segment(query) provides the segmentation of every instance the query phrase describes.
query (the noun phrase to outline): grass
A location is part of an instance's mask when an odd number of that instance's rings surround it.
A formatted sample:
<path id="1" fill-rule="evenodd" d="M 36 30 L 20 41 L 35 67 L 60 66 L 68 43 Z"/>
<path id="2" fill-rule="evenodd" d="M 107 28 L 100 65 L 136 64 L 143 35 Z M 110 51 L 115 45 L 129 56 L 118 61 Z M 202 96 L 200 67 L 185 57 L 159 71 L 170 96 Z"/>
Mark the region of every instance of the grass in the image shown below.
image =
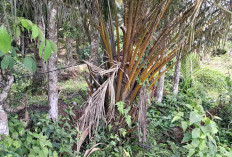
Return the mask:
<path id="1" fill-rule="evenodd" d="M 59 82 L 58 86 L 62 88 L 63 89 L 59 91 L 59 99 L 65 100 L 68 99 L 67 103 L 71 102 L 69 101 L 74 101 L 78 104 L 84 103 L 83 102 L 82 97 L 87 97 L 86 95 L 88 94 L 87 91 L 88 86 L 84 79 L 80 77 L 79 78 L 74 80 L 72 79 L 65 81 Z M 11 93 L 12 101 L 13 101 L 11 105 L 14 106 L 18 106 L 20 102 L 25 96 L 25 95 L 21 93 L 25 93 L 25 89 L 29 84 L 30 83 L 25 83 L 21 85 L 17 84 L 14 84 L 12 88 Z M 39 93 L 41 94 L 28 94 L 28 105 L 47 105 L 48 103 L 48 98 L 46 90 L 43 91 Z M 81 92 L 81 96 L 80 94 Z"/>
<path id="2" fill-rule="evenodd" d="M 64 91 L 70 92 L 74 92 L 78 90 L 86 90 L 88 86 L 86 82 L 84 82 L 86 81 L 82 79 L 74 80 L 71 79 L 63 82 L 59 82 L 58 86 L 63 88 Z"/>
<path id="3" fill-rule="evenodd" d="M 206 82 L 202 82 L 202 80 L 199 82 L 206 83 L 204 86 L 211 86 L 212 88 L 207 88 L 208 93 L 211 97 L 216 98 L 221 94 L 225 93 L 224 92 L 223 90 L 218 90 L 217 85 L 218 84 L 225 84 L 225 77 L 228 77 L 228 75 L 231 79 L 232 81 L 232 56 L 231 56 L 227 53 L 228 54 L 212 57 L 208 57 L 208 61 L 202 63 L 200 69 L 196 71 L 195 75 L 194 73 L 195 77 L 199 71 L 204 71 L 204 69 L 209 69 L 207 70 L 201 74 L 204 78 L 208 77 L 208 81 L 209 85 L 205 85 L 207 84 L 207 81 Z M 230 50 L 229 46 L 227 46 L 226 49 L 228 51 Z M 215 81 L 213 82 L 212 83 L 212 79 L 217 79 L 216 80 L 216 83 Z M 211 74 L 213 76 L 210 76 L 210 72 Z M 209 80 L 211 79 L 211 82 Z M 215 89 L 212 89 L 214 88 L 215 86 Z M 222 79 L 224 80 L 221 80 Z"/>
<path id="4" fill-rule="evenodd" d="M 224 54 L 226 55 L 218 56 L 210 58 L 210 61 L 205 63 L 204 63 L 203 67 L 204 67 L 214 70 L 218 71 L 222 73 L 227 76 L 231 75 L 230 76 L 231 80 L 232 78 L 232 56 L 229 56 L 229 54 Z"/>

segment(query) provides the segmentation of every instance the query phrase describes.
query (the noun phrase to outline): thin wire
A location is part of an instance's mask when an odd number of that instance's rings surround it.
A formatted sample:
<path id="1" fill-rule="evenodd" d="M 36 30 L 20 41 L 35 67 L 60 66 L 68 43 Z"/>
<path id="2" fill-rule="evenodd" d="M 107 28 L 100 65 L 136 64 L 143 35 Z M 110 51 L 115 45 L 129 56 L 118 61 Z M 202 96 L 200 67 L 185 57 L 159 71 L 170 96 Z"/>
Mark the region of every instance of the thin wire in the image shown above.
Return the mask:
<path id="1" fill-rule="evenodd" d="M 29 77 L 41 75 L 49 73 L 56 71 L 58 71 L 66 69 L 80 65 L 83 65 L 81 64 L 78 64 L 70 66 L 60 68 L 53 70 L 40 73 L 28 75 L 26 75 L 19 77 L 15 77 L 14 75 L 14 79 L 16 83 L 18 80 L 22 80 L 24 78 L 28 78 Z"/>

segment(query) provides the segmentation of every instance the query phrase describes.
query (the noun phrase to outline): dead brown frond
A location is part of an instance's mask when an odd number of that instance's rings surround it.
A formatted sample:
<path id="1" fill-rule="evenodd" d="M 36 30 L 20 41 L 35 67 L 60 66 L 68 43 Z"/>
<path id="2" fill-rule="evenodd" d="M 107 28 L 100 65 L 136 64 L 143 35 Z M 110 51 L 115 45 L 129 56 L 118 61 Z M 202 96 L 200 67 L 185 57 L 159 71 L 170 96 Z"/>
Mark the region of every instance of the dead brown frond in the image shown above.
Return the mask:
<path id="1" fill-rule="evenodd" d="M 100 148 L 95 148 L 98 146 L 103 144 L 105 143 L 98 143 L 96 144 L 89 149 L 87 149 L 84 155 L 84 157 L 89 157 L 92 153 L 96 151 L 101 150 Z"/>
<path id="2" fill-rule="evenodd" d="M 114 64 L 110 69 L 106 70 L 103 69 L 94 65 L 89 62 L 86 62 L 90 68 L 91 72 L 92 72 L 96 75 L 102 76 L 104 75 L 108 75 L 108 79 L 91 95 L 85 105 L 85 109 L 84 113 L 80 119 L 79 118 L 78 126 L 80 130 L 86 130 L 86 128 L 89 128 L 89 132 L 91 137 L 91 132 L 96 131 L 97 128 L 101 119 L 107 124 L 112 118 L 114 116 L 115 102 L 115 98 L 114 81 L 119 68 L 118 64 Z M 106 112 L 105 106 L 105 102 L 107 90 L 109 91 L 110 98 L 110 102 Z"/>

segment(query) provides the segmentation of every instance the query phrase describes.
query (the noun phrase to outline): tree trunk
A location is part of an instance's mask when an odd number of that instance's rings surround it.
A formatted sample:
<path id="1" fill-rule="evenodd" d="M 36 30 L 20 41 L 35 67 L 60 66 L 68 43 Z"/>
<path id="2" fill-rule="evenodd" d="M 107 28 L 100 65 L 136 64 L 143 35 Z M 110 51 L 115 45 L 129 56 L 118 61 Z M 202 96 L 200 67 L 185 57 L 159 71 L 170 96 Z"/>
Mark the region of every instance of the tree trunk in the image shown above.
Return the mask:
<path id="1" fill-rule="evenodd" d="M 73 43 L 73 39 L 69 38 L 67 38 L 66 41 L 66 50 L 67 54 L 66 55 L 67 61 L 67 65 L 72 66 L 70 65 L 75 65 L 76 64 L 76 60 L 75 62 L 73 55 L 74 49 L 72 45 Z"/>
<path id="2" fill-rule="evenodd" d="M 58 119 L 58 78 L 57 71 L 55 71 L 53 70 L 57 69 L 57 64 L 58 58 L 57 53 L 52 53 L 51 56 L 48 61 L 48 71 L 52 71 L 53 72 L 49 72 L 48 77 L 48 101 L 50 109 L 49 111 L 49 115 L 52 120 L 55 121 Z M 58 2 L 50 1 L 48 7 L 49 5 L 48 14 L 48 35 L 49 39 L 57 45 L 58 41 L 57 40 L 57 6 L 58 8 L 57 3 Z"/>
<path id="3" fill-rule="evenodd" d="M 39 86 L 42 86 L 42 84 L 46 79 L 47 81 L 47 74 L 43 75 L 41 74 L 47 71 L 47 69 L 46 65 L 44 61 L 41 57 L 40 57 L 38 53 L 38 49 L 36 48 L 35 47 L 36 51 L 34 51 L 34 55 L 36 62 L 37 68 L 35 73 L 33 77 L 33 85 L 35 88 Z M 41 29 L 44 36 L 45 38 L 45 24 L 43 12 L 42 8 L 43 2 L 40 0 L 34 0 L 31 2 L 33 2 L 35 14 L 35 22 L 37 26 Z"/>
<path id="4" fill-rule="evenodd" d="M 180 51 L 176 58 L 177 60 L 176 66 L 175 67 L 175 71 L 173 85 L 173 92 L 175 95 L 178 94 L 179 84 L 180 77 L 181 71 L 181 53 Z"/>
<path id="5" fill-rule="evenodd" d="M 91 49 L 90 62 L 94 64 L 95 65 L 99 65 L 99 56 L 98 52 L 99 44 L 99 37 L 97 29 L 93 29 L 91 37 L 91 44 L 90 42 Z"/>
<path id="6" fill-rule="evenodd" d="M 6 100 L 10 91 L 12 85 L 14 80 L 13 76 L 8 76 L 7 79 L 8 82 L 6 84 L 6 86 L 5 86 L 0 94 L 0 135 L 4 135 L 8 136 L 9 135 L 8 118 L 7 113 L 4 111 L 3 106 L 6 102 Z M 0 81 L 3 82 L 2 78 Z"/>
<path id="7" fill-rule="evenodd" d="M 163 97 L 164 87 L 165 73 L 159 78 L 157 85 L 156 92 L 156 101 L 158 102 L 162 102 Z M 159 73 L 161 74 L 161 73 L 165 71 L 166 67 L 166 64 L 160 71 Z"/>
<path id="8" fill-rule="evenodd" d="M 232 48 L 229 53 L 230 56 L 232 56 Z"/>
<path id="9" fill-rule="evenodd" d="M 8 136 L 9 134 L 8 119 L 7 113 L 5 112 L 3 108 L 3 104 L 0 104 L 0 135 L 4 135 Z"/>

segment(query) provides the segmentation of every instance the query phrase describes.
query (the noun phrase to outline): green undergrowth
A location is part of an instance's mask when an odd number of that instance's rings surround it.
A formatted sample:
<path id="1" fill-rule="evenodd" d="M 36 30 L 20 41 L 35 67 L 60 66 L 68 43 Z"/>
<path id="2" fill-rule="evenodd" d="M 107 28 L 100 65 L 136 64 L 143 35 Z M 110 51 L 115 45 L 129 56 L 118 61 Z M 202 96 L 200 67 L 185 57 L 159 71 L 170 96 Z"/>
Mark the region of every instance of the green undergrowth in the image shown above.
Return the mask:
<path id="1" fill-rule="evenodd" d="M 224 93 L 226 90 L 227 85 L 225 79 L 226 81 L 226 75 L 218 71 L 209 69 L 210 68 L 205 68 L 198 70 L 194 75 L 194 77 L 197 83 L 201 83 L 202 84 L 204 89 L 207 89 L 208 94 L 213 97 L 216 98 L 222 93 Z"/>
<path id="2" fill-rule="evenodd" d="M 69 157 L 84 156 L 85 152 L 93 147 L 95 151 L 89 156 L 94 157 L 132 157 L 174 157 L 191 156 L 196 157 L 200 156 L 219 157 L 231 157 L 232 131 L 231 125 L 232 120 L 231 113 L 232 109 L 227 96 L 220 97 L 217 102 L 211 98 L 203 88 L 202 83 L 194 83 L 194 86 L 181 80 L 180 85 L 180 91 L 178 95 L 166 94 L 162 103 L 151 102 L 151 106 L 148 110 L 147 117 L 148 126 L 147 139 L 147 143 L 139 143 L 137 129 L 130 134 L 126 134 L 126 130 L 121 134 L 106 128 L 101 124 L 95 138 L 87 138 L 83 145 L 79 154 L 77 154 L 75 144 L 78 140 L 76 137 L 78 131 L 75 124 L 71 117 L 73 113 L 71 108 L 67 109 L 67 115 L 60 118 L 58 122 L 54 123 L 48 118 L 47 114 L 30 112 L 30 122 L 27 126 L 23 120 L 19 120 L 18 116 L 11 115 L 9 119 L 10 133 L 10 137 L 0 141 L 1 148 L 0 152 L 5 156 L 22 156 L 22 154 L 28 156 L 62 156 Z M 226 81 L 226 90 L 225 95 L 231 95 L 232 91 L 231 86 L 231 82 L 228 78 Z M 133 127 L 137 126 L 136 123 Z"/>
<path id="3" fill-rule="evenodd" d="M 217 71 L 227 76 L 230 75 L 231 80 L 232 78 L 232 56 L 228 54 L 226 54 L 224 55 L 212 57 L 208 57 L 210 58 L 208 62 L 203 62 L 205 63 L 201 66 L 204 67 Z"/>

